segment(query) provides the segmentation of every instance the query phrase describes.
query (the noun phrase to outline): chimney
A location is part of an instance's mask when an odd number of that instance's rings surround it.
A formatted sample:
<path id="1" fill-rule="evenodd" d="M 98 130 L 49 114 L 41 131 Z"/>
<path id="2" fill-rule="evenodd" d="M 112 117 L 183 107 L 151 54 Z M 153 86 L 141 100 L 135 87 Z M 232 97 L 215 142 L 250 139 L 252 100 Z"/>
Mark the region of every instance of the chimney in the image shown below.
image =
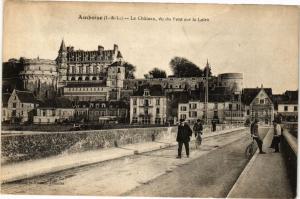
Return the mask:
<path id="1" fill-rule="evenodd" d="M 118 51 L 118 45 L 116 44 L 114 44 L 114 52 L 117 53 Z"/>
<path id="2" fill-rule="evenodd" d="M 104 47 L 100 45 L 98 45 L 98 51 L 102 52 L 103 50 L 104 52 Z"/>

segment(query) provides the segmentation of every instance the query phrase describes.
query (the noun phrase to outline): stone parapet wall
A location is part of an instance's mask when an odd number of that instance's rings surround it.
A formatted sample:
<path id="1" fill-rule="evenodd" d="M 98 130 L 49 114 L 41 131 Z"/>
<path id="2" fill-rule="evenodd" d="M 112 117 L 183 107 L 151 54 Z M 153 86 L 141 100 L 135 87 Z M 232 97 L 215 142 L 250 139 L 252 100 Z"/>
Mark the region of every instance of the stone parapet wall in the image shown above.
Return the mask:
<path id="1" fill-rule="evenodd" d="M 43 158 L 61 154 L 82 152 L 92 150 L 97 150 L 106 148 L 123 146 L 129 144 L 157 141 L 175 141 L 177 133 L 177 129 L 176 125 L 171 127 L 161 127 L 141 128 L 119 129 L 97 130 L 90 131 L 48 132 L 30 132 L 14 131 L 8 132 L 2 131 L 1 140 L 1 164 L 6 164 L 12 162 Z M 217 130 L 222 130 L 230 128 L 227 124 L 221 126 L 217 126 Z M 204 132 L 212 131 L 210 126 L 204 126 Z"/>

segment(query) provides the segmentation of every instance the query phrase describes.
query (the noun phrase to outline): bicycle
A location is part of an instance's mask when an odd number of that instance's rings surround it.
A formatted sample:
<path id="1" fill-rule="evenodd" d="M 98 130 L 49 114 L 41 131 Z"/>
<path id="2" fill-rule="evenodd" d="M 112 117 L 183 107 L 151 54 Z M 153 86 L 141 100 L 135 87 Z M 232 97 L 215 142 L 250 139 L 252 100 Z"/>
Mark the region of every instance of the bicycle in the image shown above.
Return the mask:
<path id="1" fill-rule="evenodd" d="M 252 142 L 246 147 L 245 154 L 246 158 L 249 159 L 254 155 L 256 146 L 255 143 L 253 136 L 252 138 Z"/>

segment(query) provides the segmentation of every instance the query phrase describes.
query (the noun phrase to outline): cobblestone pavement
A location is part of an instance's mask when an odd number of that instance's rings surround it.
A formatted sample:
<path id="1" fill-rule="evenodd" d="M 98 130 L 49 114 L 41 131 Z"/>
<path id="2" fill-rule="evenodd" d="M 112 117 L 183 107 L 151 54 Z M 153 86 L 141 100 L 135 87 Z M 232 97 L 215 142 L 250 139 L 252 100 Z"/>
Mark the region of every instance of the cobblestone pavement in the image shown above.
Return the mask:
<path id="1" fill-rule="evenodd" d="M 243 152 L 250 141 L 249 129 L 237 132 L 203 139 L 203 144 L 199 150 L 194 149 L 193 143 L 191 143 L 192 152 L 189 158 L 176 159 L 177 147 L 172 147 L 160 150 L 100 163 L 47 175 L 35 178 L 2 185 L 0 190 L 3 194 L 68 195 L 95 195 L 102 196 L 106 195 L 115 196 L 125 195 L 138 196 L 165 196 L 224 197 L 228 192 L 235 181 L 243 169 L 247 162 Z"/>

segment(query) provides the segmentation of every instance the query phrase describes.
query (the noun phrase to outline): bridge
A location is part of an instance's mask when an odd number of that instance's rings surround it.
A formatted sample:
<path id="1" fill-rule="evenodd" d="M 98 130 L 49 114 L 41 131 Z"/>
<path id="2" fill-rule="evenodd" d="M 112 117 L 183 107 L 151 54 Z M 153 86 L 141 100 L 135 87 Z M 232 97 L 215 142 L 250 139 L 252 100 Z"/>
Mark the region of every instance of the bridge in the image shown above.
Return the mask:
<path id="1" fill-rule="evenodd" d="M 2 160 L 1 175 L 1 194 L 68 195 L 119 196 L 199 197 L 262 198 L 272 197 L 281 198 L 296 197 L 297 149 L 297 138 L 290 134 L 289 129 L 285 129 L 280 153 L 275 153 L 269 148 L 273 134 L 273 129 L 268 126 L 261 126 L 259 130 L 260 134 L 264 139 L 263 149 L 268 153 L 264 154 L 255 153 L 249 160 L 245 155 L 245 148 L 251 141 L 249 128 L 236 126 L 229 128 L 220 128 L 215 132 L 210 132 L 209 127 L 204 131 L 202 146 L 196 150 L 193 138 L 190 144 L 191 152 L 189 159 L 183 155 L 182 159 L 176 159 L 177 147 L 174 137 L 176 133 L 176 127 L 150 128 L 141 133 L 144 137 L 137 138 L 135 134 L 131 134 L 137 129 L 128 129 L 129 137 L 120 131 L 111 133 L 123 134 L 118 143 L 113 136 L 104 137 L 115 141 L 105 142 L 107 146 L 91 150 L 91 147 L 99 137 L 94 136 L 100 132 L 92 132 L 93 136 L 85 134 L 90 132 L 80 132 L 77 140 L 66 139 L 66 134 L 62 133 L 60 137 L 70 142 L 74 141 L 72 145 L 65 148 L 55 155 L 44 155 L 51 147 L 43 151 L 38 157 L 26 156 L 26 153 L 30 153 L 30 149 L 22 149 L 23 156 L 18 152 L 19 156 L 10 152 L 10 158 L 15 155 L 15 158 Z M 34 140 L 40 148 L 44 145 L 55 144 L 53 134 L 5 132 L 2 136 L 2 147 L 18 148 L 16 143 L 22 143 L 26 140 Z M 40 139 L 44 139 L 52 136 L 51 140 L 43 143 Z M 79 132 L 72 132 L 75 138 Z"/>

